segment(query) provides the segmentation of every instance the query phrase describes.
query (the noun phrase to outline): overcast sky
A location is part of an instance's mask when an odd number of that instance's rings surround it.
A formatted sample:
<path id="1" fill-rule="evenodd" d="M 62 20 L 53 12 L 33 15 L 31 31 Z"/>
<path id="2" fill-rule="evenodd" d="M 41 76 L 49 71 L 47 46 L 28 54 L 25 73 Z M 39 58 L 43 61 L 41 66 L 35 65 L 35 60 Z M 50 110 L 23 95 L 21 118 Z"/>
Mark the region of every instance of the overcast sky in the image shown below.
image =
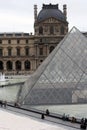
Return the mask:
<path id="1" fill-rule="evenodd" d="M 63 8 L 63 4 L 67 4 L 67 19 L 69 23 L 69 30 L 74 26 L 75 26 L 81 31 L 87 31 L 87 0 L 0 0 L 0 32 L 29 32 L 27 33 L 33 32 L 34 16 L 34 10 L 33 8 L 34 4 L 37 4 L 38 8 L 38 13 L 41 10 L 43 2 L 45 4 L 53 3 L 51 4 L 59 4 L 59 9 L 62 10 Z"/>

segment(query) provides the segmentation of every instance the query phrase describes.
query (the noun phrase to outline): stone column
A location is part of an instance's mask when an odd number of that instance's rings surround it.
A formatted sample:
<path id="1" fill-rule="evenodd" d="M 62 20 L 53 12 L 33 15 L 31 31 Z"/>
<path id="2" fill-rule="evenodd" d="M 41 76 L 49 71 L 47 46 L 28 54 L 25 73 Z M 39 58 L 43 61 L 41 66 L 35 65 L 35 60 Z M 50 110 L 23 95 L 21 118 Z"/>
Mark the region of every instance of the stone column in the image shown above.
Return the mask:
<path id="1" fill-rule="evenodd" d="M 17 70 L 16 69 L 15 62 L 13 60 L 13 71 Z"/>
<path id="2" fill-rule="evenodd" d="M 46 49 L 46 53 L 45 56 L 48 56 L 48 44 L 45 45 Z"/>
<path id="3" fill-rule="evenodd" d="M 50 55 L 49 54 L 49 47 L 47 43 L 46 45 L 46 56 Z"/>
<path id="4" fill-rule="evenodd" d="M 6 61 L 5 60 L 3 64 L 4 72 L 7 71 L 6 65 Z"/>
<path id="5" fill-rule="evenodd" d="M 22 68 L 21 69 L 23 72 L 25 70 L 24 65 L 24 61 L 22 61 L 21 64 Z"/>

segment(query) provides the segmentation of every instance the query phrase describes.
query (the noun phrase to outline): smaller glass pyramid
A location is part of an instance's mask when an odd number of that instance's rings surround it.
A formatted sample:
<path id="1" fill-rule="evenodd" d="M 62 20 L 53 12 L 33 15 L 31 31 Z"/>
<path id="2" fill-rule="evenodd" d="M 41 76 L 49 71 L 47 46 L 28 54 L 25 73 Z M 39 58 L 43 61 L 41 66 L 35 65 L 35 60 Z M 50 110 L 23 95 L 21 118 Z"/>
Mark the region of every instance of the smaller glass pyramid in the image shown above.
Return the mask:
<path id="1" fill-rule="evenodd" d="M 29 80 L 26 81 L 24 86 L 21 91 L 20 95 L 19 102 L 25 104 L 34 104 L 32 105 L 38 104 L 42 104 L 40 105 L 47 104 L 58 104 L 77 103 L 82 103 L 87 102 L 87 38 L 80 33 L 80 31 L 74 27 L 71 30 L 65 37 L 57 46 L 53 51 L 46 59 L 33 75 L 31 76 Z"/>

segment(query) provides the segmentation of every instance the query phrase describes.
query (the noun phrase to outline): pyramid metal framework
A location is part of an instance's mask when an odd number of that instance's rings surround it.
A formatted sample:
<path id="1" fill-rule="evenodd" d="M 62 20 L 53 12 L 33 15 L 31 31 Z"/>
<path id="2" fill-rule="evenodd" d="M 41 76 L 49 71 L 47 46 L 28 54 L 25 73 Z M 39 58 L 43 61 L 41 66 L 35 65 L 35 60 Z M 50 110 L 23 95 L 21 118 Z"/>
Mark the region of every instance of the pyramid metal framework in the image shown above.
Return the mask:
<path id="1" fill-rule="evenodd" d="M 53 51 L 46 59 L 32 76 L 26 81 L 24 86 L 23 87 L 19 96 L 19 102 L 25 104 L 25 105 L 32 104 L 42 104 L 40 105 L 47 104 L 58 104 L 77 103 L 87 103 L 87 38 L 84 36 L 82 34 L 77 28 L 73 27 L 71 30 Z"/>

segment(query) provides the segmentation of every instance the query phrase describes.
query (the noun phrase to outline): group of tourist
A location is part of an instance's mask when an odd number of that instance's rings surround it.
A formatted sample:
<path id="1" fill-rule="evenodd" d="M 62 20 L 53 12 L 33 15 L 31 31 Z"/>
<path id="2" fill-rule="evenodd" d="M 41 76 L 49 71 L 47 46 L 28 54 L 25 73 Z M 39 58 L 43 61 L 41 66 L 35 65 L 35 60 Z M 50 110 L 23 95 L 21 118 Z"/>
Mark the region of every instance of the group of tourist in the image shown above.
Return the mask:
<path id="1" fill-rule="evenodd" d="M 87 124 L 87 119 L 86 118 L 82 118 L 80 122 L 78 123 L 80 123 L 80 127 L 82 130 L 86 130 Z M 74 117 L 73 116 L 70 120 L 69 116 L 65 115 L 65 112 L 62 117 L 63 120 L 66 121 L 71 121 L 73 123 L 77 123 L 77 119 Z"/>
<path id="2" fill-rule="evenodd" d="M 43 112 L 41 115 L 41 119 L 44 119 L 46 114 L 48 116 L 50 113 L 48 109 L 46 109 L 46 113 L 44 114 Z"/>
<path id="3" fill-rule="evenodd" d="M 69 117 L 69 115 L 65 115 L 65 112 L 62 117 L 63 120 L 66 121 L 72 121 L 70 122 L 74 123 L 78 120 L 73 116 L 74 117 Z"/>
<path id="4" fill-rule="evenodd" d="M 62 120 L 67 121 L 71 121 L 73 123 L 78 123 L 77 119 L 74 117 L 69 117 L 69 115 L 65 115 L 65 112 L 61 118 Z M 86 130 L 87 124 L 87 119 L 86 118 L 82 118 L 80 122 L 79 120 L 80 126 L 80 128 L 84 130 Z M 44 119 L 46 117 L 44 116 L 49 116 L 50 113 L 48 109 L 46 109 L 46 112 L 41 114 L 41 119 Z"/>

